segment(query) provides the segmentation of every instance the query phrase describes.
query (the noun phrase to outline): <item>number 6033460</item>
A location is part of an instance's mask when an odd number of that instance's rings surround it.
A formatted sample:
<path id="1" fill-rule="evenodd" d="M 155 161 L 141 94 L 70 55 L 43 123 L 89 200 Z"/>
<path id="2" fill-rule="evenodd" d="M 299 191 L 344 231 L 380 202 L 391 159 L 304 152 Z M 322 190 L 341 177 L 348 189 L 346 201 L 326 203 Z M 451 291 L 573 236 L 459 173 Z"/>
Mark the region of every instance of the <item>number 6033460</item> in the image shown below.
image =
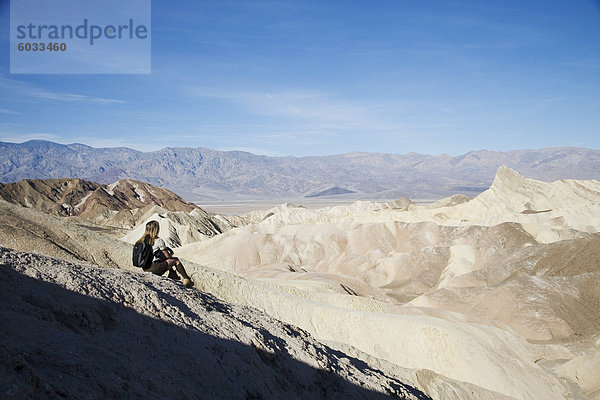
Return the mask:
<path id="1" fill-rule="evenodd" d="M 60 43 L 56 42 L 56 43 L 51 42 L 45 43 L 30 43 L 18 43 L 17 47 L 18 51 L 31 51 L 35 52 L 40 51 L 40 52 L 47 51 L 66 51 L 67 47 L 66 43 Z"/>

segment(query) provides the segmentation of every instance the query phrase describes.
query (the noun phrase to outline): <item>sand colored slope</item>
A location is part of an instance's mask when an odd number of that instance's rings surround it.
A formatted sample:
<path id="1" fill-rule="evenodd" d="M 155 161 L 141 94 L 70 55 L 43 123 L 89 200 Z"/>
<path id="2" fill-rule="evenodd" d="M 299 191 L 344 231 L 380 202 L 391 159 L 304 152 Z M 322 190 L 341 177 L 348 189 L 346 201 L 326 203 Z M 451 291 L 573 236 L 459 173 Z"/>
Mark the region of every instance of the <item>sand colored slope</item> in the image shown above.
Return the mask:
<path id="1" fill-rule="evenodd" d="M 457 227 L 443 226 L 430 222 L 408 224 L 401 222 L 392 221 L 384 223 L 361 223 L 345 222 L 275 227 L 259 224 L 233 230 L 208 241 L 190 244 L 178 250 L 179 256 L 204 265 L 239 272 L 252 271 L 275 264 L 285 264 L 310 272 L 323 272 L 356 278 L 371 286 L 384 289 L 393 294 L 417 295 L 441 285 L 449 285 L 455 275 L 467 273 L 483 268 L 497 257 L 498 249 L 510 254 L 535 244 L 535 240 L 517 224 L 508 223 L 490 227 L 464 226 Z"/>
<path id="2" fill-rule="evenodd" d="M 101 233 L 106 232 L 105 228 L 86 224 L 76 219 L 53 216 L 34 210 L 18 206 L 4 201 L 0 201 L 0 245 L 23 251 L 32 251 L 72 261 L 87 261 L 104 267 L 115 268 L 124 268 L 131 264 L 131 245 L 115 238 Z"/>
<path id="3" fill-rule="evenodd" d="M 375 246 L 371 247 L 374 259 L 348 251 L 327 253 L 325 248 L 338 250 L 341 246 L 325 246 L 315 241 L 302 258 L 285 247 L 281 251 L 277 250 L 276 237 L 254 233 L 228 244 L 221 256 L 221 241 L 229 242 L 226 235 L 216 240 L 184 248 L 177 253 L 184 258 L 192 258 L 206 265 L 228 269 L 248 277 L 264 279 L 298 287 L 311 291 L 306 297 L 320 297 L 323 291 L 356 295 L 399 304 L 414 299 L 410 304 L 417 306 L 448 310 L 479 317 L 487 323 L 498 321 L 514 329 L 527 339 L 540 341 L 588 336 L 600 330 L 600 293 L 596 291 L 600 269 L 600 236 L 549 244 L 530 244 L 531 238 L 516 225 L 504 224 L 496 227 L 462 228 L 449 230 L 455 237 L 446 237 L 434 246 L 430 245 L 408 251 L 391 251 L 388 257 L 383 256 L 383 250 Z M 416 244 L 419 233 L 429 233 L 422 224 L 399 224 L 404 228 L 415 228 L 408 237 Z M 441 239 L 446 228 L 434 231 Z M 292 241 L 300 253 L 299 238 Z M 238 246 L 250 251 L 241 255 Z M 185 254 L 192 248 L 196 257 Z M 352 245 L 346 244 L 345 248 L 356 249 Z M 449 244 L 457 241 L 463 244 Z"/>
<path id="4" fill-rule="evenodd" d="M 307 282 L 324 281 L 325 287 L 313 283 L 314 293 L 324 289 L 361 295 L 399 304 L 414 300 L 414 305 L 458 311 L 487 320 L 499 321 L 531 340 L 549 340 L 588 335 L 600 326 L 597 317 L 577 317 L 599 310 L 598 294 L 583 284 L 588 281 L 594 282 L 600 269 L 599 235 L 587 233 L 600 229 L 596 222 L 600 213 L 600 194 L 594 191 L 597 181 L 563 181 L 548 183 L 529 180 L 506 168 L 501 168 L 491 189 L 471 201 L 449 201 L 426 207 L 410 205 L 399 211 L 369 202 L 359 202 L 349 206 L 312 210 L 285 205 L 253 218 L 262 222 L 228 232 L 208 241 L 190 244 L 178 250 L 180 257 L 205 265 L 235 272 L 245 276 L 280 281 L 292 281 L 308 289 Z M 395 219 L 418 220 L 432 214 L 438 220 L 443 213 L 446 223 L 442 224 L 431 221 L 403 222 Z M 502 222 L 497 225 L 485 225 L 495 220 L 506 220 L 512 217 L 523 222 Z M 539 243 L 540 236 L 555 235 L 549 243 Z M 479 220 L 484 225 L 468 225 L 466 218 Z M 557 226 L 554 212 L 565 216 Z M 553 207 L 553 211 L 537 212 L 542 207 Z M 570 279 L 588 272 L 592 274 L 581 278 Z M 374 223 L 383 216 L 391 219 Z M 559 193 L 563 193 L 566 200 L 560 201 Z M 280 223 L 289 217 L 288 224 Z M 555 275 L 566 279 L 553 279 Z"/>
<path id="5" fill-rule="evenodd" d="M 417 369 L 425 368 L 458 381 L 469 383 L 487 390 L 518 399 L 563 399 L 569 397 L 569 391 L 554 374 L 535 363 L 539 360 L 571 359 L 572 355 L 566 348 L 554 345 L 534 345 L 505 330 L 477 323 L 465 322 L 465 318 L 447 313 L 442 318 L 434 317 L 414 308 L 406 308 L 403 313 L 367 312 L 332 306 L 285 291 L 271 284 L 242 278 L 222 272 L 190 266 L 199 289 L 236 303 L 254 306 L 279 319 L 302 327 L 321 340 L 329 340 L 348 344 L 360 350 L 403 367 Z"/>
<path id="6" fill-rule="evenodd" d="M 600 183 L 596 181 L 561 181 L 549 183 L 527 179 L 507 168 L 500 168 L 490 189 L 473 199 L 455 198 L 424 206 L 409 203 L 393 209 L 388 203 L 361 202 L 316 210 L 287 205 L 247 216 L 254 224 L 227 232 L 209 240 L 185 246 L 178 250 L 178 256 L 198 263 L 260 280 L 268 290 L 260 290 L 248 281 L 217 281 L 205 278 L 205 288 L 232 301 L 255 305 L 269 313 L 308 330 L 320 338 L 348 343 L 368 353 L 406 367 L 423 367 L 458 381 L 466 382 L 515 398 L 569 398 L 568 392 L 553 373 L 540 367 L 535 361 L 569 359 L 573 357 L 565 348 L 550 343 L 586 341 L 600 330 L 600 249 Z M 524 339 L 550 344 L 533 346 Z M 564 367 L 570 371 L 577 363 Z M 465 358 L 473 361 L 463 366 Z"/>
<path id="7" fill-rule="evenodd" d="M 502 322 L 511 327 L 526 339 L 538 341 L 550 341 L 571 338 L 584 339 L 600 332 L 600 234 L 584 238 L 543 245 L 534 245 L 519 251 L 501 252 L 494 262 L 489 262 L 486 267 L 456 277 L 452 286 L 439 287 L 434 291 L 422 295 L 410 302 L 411 305 L 459 312 L 465 314 Z"/>
<path id="8" fill-rule="evenodd" d="M 439 310 L 449 310 L 472 316 L 479 316 L 481 321 L 491 320 L 500 321 L 509 326 L 526 339 L 537 341 L 553 341 L 574 338 L 584 338 L 598 333 L 600 329 L 600 317 L 597 313 L 600 302 L 600 294 L 596 289 L 600 283 L 600 273 L 576 276 L 572 278 L 546 277 L 537 277 L 524 274 L 518 277 L 494 286 L 461 288 L 445 288 L 437 290 L 430 294 L 421 295 L 408 304 L 419 307 L 430 307 Z"/>
<path id="9" fill-rule="evenodd" d="M 156 207 L 146 211 L 145 215 L 140 219 L 141 223 L 123 237 L 124 242 L 134 243 L 145 233 L 145 224 L 150 221 L 158 221 L 160 228 L 160 235 L 170 247 L 175 248 L 188 244 L 205 240 L 231 228 L 236 224 L 244 224 L 241 218 L 233 217 L 228 217 L 217 215 L 210 215 L 199 209 L 189 213 L 185 212 L 170 212 Z"/>
<path id="10" fill-rule="evenodd" d="M 600 367 L 600 339 L 595 348 L 588 352 L 580 355 L 571 360 L 566 363 L 556 367 L 555 369 L 558 374 L 578 384 L 584 393 L 588 395 L 590 399 L 596 400 L 600 398 Z"/>

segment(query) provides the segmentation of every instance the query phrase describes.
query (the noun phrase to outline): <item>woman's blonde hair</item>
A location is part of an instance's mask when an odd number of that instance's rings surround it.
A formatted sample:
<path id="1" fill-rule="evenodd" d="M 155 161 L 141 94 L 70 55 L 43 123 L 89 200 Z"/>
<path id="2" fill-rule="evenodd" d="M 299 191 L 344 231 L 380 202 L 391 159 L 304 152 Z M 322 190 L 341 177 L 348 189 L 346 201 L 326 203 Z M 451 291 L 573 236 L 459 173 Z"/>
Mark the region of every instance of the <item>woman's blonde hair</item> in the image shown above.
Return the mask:
<path id="1" fill-rule="evenodd" d="M 159 224 L 158 222 L 153 220 L 148 222 L 145 227 L 145 231 L 143 235 L 137 242 L 139 243 L 143 241 L 153 246 L 155 241 L 158 236 L 159 230 Z"/>

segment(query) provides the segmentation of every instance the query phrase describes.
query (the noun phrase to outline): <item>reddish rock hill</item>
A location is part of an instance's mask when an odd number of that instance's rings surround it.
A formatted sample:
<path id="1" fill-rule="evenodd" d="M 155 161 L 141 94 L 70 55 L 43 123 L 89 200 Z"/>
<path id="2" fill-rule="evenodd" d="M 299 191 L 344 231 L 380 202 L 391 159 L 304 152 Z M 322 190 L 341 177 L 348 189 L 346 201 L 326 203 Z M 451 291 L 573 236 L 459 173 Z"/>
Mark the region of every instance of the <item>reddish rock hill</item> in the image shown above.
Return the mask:
<path id="1" fill-rule="evenodd" d="M 51 179 L 47 180 L 27 179 L 14 183 L 0 184 L 0 199 L 50 214 L 61 216 L 79 216 L 95 222 L 112 217 L 120 213 L 132 214 L 132 210 L 137 210 L 149 207 L 158 206 L 167 211 L 181 211 L 190 212 L 196 209 L 201 210 L 195 205 L 186 201 L 171 191 L 145 183 L 133 180 L 121 180 L 108 185 L 102 185 L 76 178 L 74 179 Z"/>
<path id="2" fill-rule="evenodd" d="M 97 190 L 103 187 L 99 184 L 79 179 L 51 179 L 47 180 L 33 179 L 27 179 L 14 183 L 0 184 L 0 198 L 8 202 L 45 212 L 50 214 L 62 216 L 67 216 L 71 214 L 76 205 L 80 204 L 84 199 Z"/>

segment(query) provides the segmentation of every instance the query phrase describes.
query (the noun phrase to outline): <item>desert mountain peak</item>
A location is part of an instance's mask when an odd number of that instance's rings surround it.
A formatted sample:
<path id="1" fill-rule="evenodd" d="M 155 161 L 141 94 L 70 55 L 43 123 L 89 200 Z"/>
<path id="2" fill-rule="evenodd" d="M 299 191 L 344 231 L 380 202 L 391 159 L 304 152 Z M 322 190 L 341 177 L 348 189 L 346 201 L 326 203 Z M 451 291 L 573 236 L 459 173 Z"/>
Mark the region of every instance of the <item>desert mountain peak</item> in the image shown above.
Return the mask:
<path id="1" fill-rule="evenodd" d="M 522 185 L 525 179 L 526 178 L 513 169 L 510 168 L 505 165 L 501 165 L 497 170 L 492 186 L 497 185 Z"/>
<path id="2" fill-rule="evenodd" d="M 593 180 L 575 180 L 565 179 L 552 182 L 545 182 L 527 178 L 506 166 L 502 166 L 498 170 L 495 178 L 490 188 L 475 199 L 489 210 L 500 207 L 517 212 L 534 213 L 556 209 L 575 209 L 579 207 L 584 208 L 591 206 L 600 202 L 600 182 Z"/>

